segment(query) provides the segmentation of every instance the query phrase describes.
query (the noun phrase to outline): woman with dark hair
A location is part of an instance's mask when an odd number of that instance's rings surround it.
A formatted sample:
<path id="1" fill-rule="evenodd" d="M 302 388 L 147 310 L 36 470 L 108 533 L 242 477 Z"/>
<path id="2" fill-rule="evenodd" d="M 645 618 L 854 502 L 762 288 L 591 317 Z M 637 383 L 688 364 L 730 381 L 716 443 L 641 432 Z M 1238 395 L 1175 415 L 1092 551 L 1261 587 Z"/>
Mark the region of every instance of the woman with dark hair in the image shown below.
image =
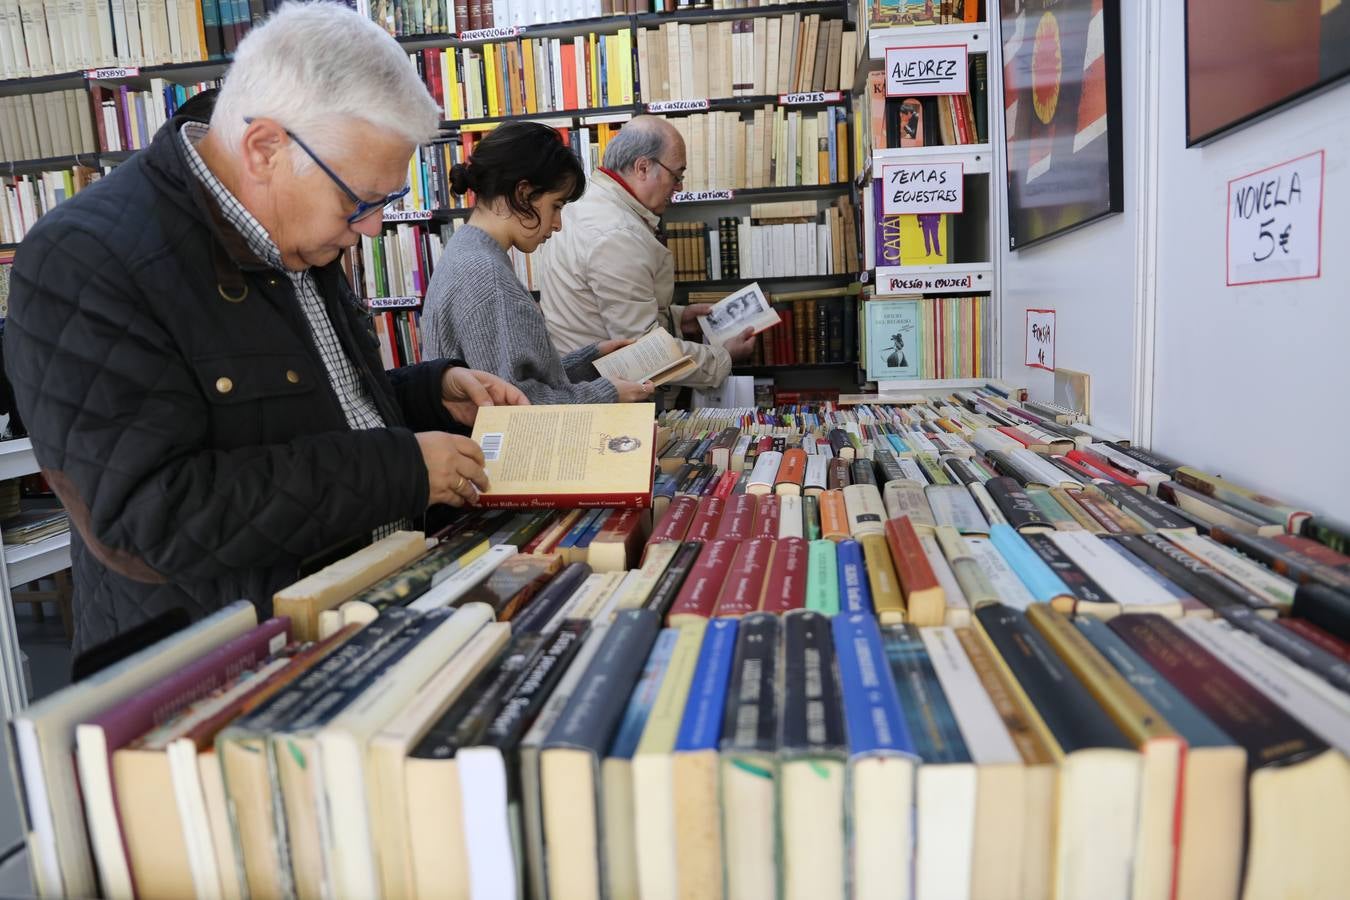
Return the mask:
<path id="1" fill-rule="evenodd" d="M 449 173 L 451 190 L 460 195 L 472 190 L 476 198 L 472 215 L 448 240 L 428 288 L 422 320 L 424 357 L 464 359 L 470 367 L 490 372 L 516 385 L 533 403 L 598 403 L 646 400 L 652 395 L 652 384 L 600 378 L 591 362 L 629 342 L 615 339 L 583 347 L 561 358 L 548 334 L 539 306 L 517 277 L 507 253 L 511 247 L 530 254 L 562 226 L 562 206 L 579 198 L 585 190 L 584 172 L 555 129 L 535 122 L 503 123 L 476 146 L 469 164 L 455 164 Z"/>

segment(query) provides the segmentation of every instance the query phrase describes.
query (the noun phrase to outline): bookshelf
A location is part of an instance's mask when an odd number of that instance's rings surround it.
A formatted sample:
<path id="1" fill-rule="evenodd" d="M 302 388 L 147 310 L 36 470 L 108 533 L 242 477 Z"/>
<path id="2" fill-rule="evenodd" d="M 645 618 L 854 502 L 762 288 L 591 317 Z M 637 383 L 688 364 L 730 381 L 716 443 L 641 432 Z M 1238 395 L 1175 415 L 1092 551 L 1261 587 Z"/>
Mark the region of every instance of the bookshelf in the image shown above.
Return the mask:
<path id="1" fill-rule="evenodd" d="M 990 295 L 985 326 L 995 337 L 984 342 L 983 376 L 994 377 L 1001 369 L 996 270 L 997 231 L 1003 212 L 1003 198 L 998 195 L 994 175 L 1002 165 L 1003 136 L 1001 66 L 991 52 L 999 36 L 987 21 L 969 23 L 884 26 L 870 24 L 868 6 L 858 5 L 859 55 L 852 90 L 856 114 L 871 117 L 860 140 L 858 187 L 862 200 L 862 231 L 872 300 Z M 872 106 L 877 77 L 884 77 L 887 51 L 940 47 L 959 48 L 972 63 L 978 58 L 984 66 L 983 110 L 974 110 L 981 97 L 971 92 L 971 110 L 977 112 L 973 127 L 983 112 L 984 130 L 973 143 L 945 143 L 923 146 L 887 146 L 886 135 L 874 135 L 879 120 Z M 962 211 L 952 216 L 952 227 L 947 231 L 949 260 L 939 264 L 919 263 L 889 264 L 880 258 L 881 246 L 877 233 L 881 216 L 876 184 L 888 167 L 917 165 L 960 167 L 964 201 Z M 966 382 L 956 379 L 895 378 L 876 381 L 878 391 L 909 391 L 921 384 L 952 388 Z M 953 103 L 950 126 L 960 140 L 960 114 Z M 974 65 L 967 69 L 972 90 L 975 86 Z M 932 119 L 923 119 L 923 128 L 937 128 Z M 986 18 L 989 4 L 981 4 Z"/>

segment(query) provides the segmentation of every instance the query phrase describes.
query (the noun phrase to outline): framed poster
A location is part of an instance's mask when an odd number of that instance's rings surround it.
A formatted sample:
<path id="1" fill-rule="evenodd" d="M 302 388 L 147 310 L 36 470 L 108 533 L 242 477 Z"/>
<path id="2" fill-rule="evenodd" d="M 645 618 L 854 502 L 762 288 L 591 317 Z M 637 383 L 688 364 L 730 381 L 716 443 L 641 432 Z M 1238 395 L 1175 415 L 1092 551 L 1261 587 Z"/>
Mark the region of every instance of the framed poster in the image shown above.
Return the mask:
<path id="1" fill-rule="evenodd" d="M 1122 140 L 1119 33 L 1119 0 L 1001 0 L 1001 32 L 1004 55 L 1004 89 L 1010 249 L 1019 250 L 1123 209 Z"/>
<path id="2" fill-rule="evenodd" d="M 1322 0 L 1185 0 L 1186 60 L 1186 130 L 1188 147 L 1206 142 L 1259 119 L 1281 105 L 1309 96 L 1350 73 L 1350 3 Z"/>
<path id="3" fill-rule="evenodd" d="M 922 350 L 920 336 L 918 300 L 873 300 L 863 303 L 865 314 L 866 353 L 863 363 L 867 380 L 873 381 L 914 378 L 919 377 Z"/>

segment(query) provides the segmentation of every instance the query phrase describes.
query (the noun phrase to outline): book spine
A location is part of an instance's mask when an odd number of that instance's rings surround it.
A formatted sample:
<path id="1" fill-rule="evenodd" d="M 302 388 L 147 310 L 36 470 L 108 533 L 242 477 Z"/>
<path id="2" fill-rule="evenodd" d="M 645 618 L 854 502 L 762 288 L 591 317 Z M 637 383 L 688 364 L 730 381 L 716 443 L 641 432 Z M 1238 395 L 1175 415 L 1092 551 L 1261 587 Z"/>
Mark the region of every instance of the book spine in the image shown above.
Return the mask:
<path id="1" fill-rule="evenodd" d="M 807 607 L 807 602 L 809 543 L 804 539 L 797 536 L 778 539 L 772 550 L 772 564 L 764 584 L 758 607 L 762 611 L 779 614 Z"/>
<path id="2" fill-rule="evenodd" d="M 738 548 L 738 543 L 730 541 L 709 541 L 691 570 L 667 616 L 668 621 L 673 624 L 686 617 L 707 619 L 711 617 L 718 598 L 718 593 L 725 581 L 732 559 Z"/>
<path id="3" fill-rule="evenodd" d="M 818 539 L 809 542 L 808 547 L 806 607 L 830 616 L 836 615 L 839 611 L 839 583 L 837 553 L 837 546 L 833 541 Z"/>
<path id="4" fill-rule="evenodd" d="M 720 751 L 774 753 L 778 744 L 778 666 L 781 626 L 781 618 L 769 614 L 755 613 L 742 619 L 737 632 L 736 647 L 732 663 L 730 685 L 727 692 L 720 739 Z"/>
<path id="5" fill-rule="evenodd" d="M 716 749 L 718 744 L 737 637 L 738 619 L 713 619 L 707 625 L 688 699 L 683 714 L 675 746 L 675 752 L 689 752 Z"/>
<path id="6" fill-rule="evenodd" d="M 682 543 L 657 581 L 644 605 L 644 608 L 657 612 L 664 621 L 669 613 L 705 547 L 704 543 L 691 541 Z"/>
<path id="7" fill-rule="evenodd" d="M 589 565 L 579 562 L 570 564 L 538 593 L 522 613 L 515 616 L 512 620 L 513 633 L 519 634 L 541 631 L 554 615 L 582 585 L 592 572 Z"/>
<path id="8" fill-rule="evenodd" d="M 802 610 L 783 616 L 783 694 L 780 748 L 785 755 L 797 753 L 814 754 L 842 752 L 847 745 L 836 673 L 834 648 L 830 618 L 810 610 Z"/>
<path id="9" fill-rule="evenodd" d="M 832 627 L 850 752 L 854 757 L 881 752 L 891 752 L 915 755 L 915 747 L 901 710 L 899 697 L 886 658 L 880 633 L 874 617 L 859 613 L 834 616 Z"/>
<path id="10" fill-rule="evenodd" d="M 838 599 L 840 612 L 847 613 L 859 612 L 873 614 L 874 612 L 868 579 L 865 571 L 862 548 L 858 542 L 851 540 L 844 540 L 837 544 Z"/>

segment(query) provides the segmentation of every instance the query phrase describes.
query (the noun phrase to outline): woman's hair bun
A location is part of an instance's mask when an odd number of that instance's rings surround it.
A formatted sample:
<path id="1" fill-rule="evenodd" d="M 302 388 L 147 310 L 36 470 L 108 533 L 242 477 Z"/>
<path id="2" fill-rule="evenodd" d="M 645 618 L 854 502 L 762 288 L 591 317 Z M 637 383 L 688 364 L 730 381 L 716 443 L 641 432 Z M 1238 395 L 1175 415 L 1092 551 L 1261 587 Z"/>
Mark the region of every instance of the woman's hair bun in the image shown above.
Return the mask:
<path id="1" fill-rule="evenodd" d="M 462 195 L 473 189 L 473 180 L 470 166 L 463 163 L 456 163 L 450 168 L 449 175 L 450 188 L 455 194 Z"/>

